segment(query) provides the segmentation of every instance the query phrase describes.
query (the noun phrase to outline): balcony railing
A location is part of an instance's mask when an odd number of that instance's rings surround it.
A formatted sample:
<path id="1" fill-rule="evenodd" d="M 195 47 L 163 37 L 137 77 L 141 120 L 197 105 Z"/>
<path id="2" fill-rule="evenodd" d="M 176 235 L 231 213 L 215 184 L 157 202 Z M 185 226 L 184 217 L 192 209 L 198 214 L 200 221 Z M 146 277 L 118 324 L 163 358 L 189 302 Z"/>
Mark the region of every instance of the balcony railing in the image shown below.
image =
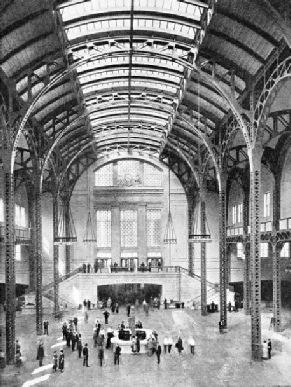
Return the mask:
<path id="1" fill-rule="evenodd" d="M 31 242 L 31 229 L 29 228 L 15 228 L 14 231 L 15 243 L 18 244 L 30 244 Z M 0 241 L 3 242 L 4 242 L 5 231 L 5 227 L 4 224 L 2 225 L 0 225 Z"/>

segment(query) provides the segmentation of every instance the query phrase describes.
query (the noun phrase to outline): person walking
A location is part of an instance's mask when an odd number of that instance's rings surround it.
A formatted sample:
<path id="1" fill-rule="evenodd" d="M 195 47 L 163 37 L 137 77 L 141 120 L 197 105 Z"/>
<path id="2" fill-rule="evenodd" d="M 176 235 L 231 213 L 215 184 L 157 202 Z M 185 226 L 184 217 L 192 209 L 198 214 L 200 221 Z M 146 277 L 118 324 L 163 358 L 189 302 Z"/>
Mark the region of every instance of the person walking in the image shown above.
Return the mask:
<path id="1" fill-rule="evenodd" d="M 268 344 L 267 342 L 268 346 L 268 359 L 271 359 L 271 355 L 272 347 L 271 339 L 268 339 Z"/>
<path id="2" fill-rule="evenodd" d="M 158 363 L 159 364 L 160 364 L 161 350 L 161 345 L 158 344 L 157 347 L 156 352 Z"/>
<path id="3" fill-rule="evenodd" d="M 115 305 L 115 311 L 117 315 L 119 312 L 119 305 L 117 301 Z"/>
<path id="4" fill-rule="evenodd" d="M 120 348 L 119 344 L 117 344 L 116 347 L 114 354 L 114 365 L 118 364 L 119 366 L 119 358 L 121 354 L 121 346 Z"/>
<path id="5" fill-rule="evenodd" d="M 39 360 L 39 364 L 40 368 L 42 366 L 42 362 L 44 357 L 44 349 L 43 342 L 40 342 L 38 347 L 37 354 L 37 360 Z"/>
<path id="6" fill-rule="evenodd" d="M 131 307 L 130 303 L 127 303 L 127 317 L 130 317 L 130 313 Z"/>
<path id="7" fill-rule="evenodd" d="M 63 350 L 60 350 L 59 359 L 59 368 L 61 371 L 62 373 L 64 369 L 64 354 Z"/>
<path id="8" fill-rule="evenodd" d="M 88 350 L 88 344 L 86 343 L 83 349 L 83 366 L 89 367 L 88 362 L 89 351 Z"/>
<path id="9" fill-rule="evenodd" d="M 77 349 L 79 354 L 79 358 L 81 358 L 82 352 L 83 347 L 82 346 L 81 334 L 79 334 L 79 339 L 77 343 Z"/>
<path id="10" fill-rule="evenodd" d="M 73 320 L 75 330 L 77 331 L 77 328 L 78 318 L 75 316 Z"/>

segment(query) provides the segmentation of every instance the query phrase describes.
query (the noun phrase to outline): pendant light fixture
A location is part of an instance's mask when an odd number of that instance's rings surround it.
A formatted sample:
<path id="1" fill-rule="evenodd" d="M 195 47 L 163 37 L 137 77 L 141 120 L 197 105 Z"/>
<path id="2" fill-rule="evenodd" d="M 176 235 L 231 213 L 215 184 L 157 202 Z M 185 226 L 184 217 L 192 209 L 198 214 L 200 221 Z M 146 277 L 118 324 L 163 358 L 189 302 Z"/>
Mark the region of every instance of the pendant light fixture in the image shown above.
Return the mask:
<path id="1" fill-rule="evenodd" d="M 87 218 L 86 227 L 83 239 L 84 244 L 85 243 L 92 243 L 97 242 L 96 234 L 93 226 L 91 212 L 91 208 L 90 189 L 91 185 L 90 184 L 90 177 L 89 172 L 87 167 L 86 173 L 87 187 L 87 211 L 88 213 Z"/>
<path id="2" fill-rule="evenodd" d="M 69 201 L 66 199 L 65 200 L 61 200 L 60 211 L 59 215 L 58 230 L 57 235 L 54 239 L 54 245 L 72 245 L 72 244 L 77 242 L 77 237 L 74 223 L 70 207 Z"/>
<path id="3" fill-rule="evenodd" d="M 163 241 L 166 244 L 176 244 L 177 242 L 177 240 L 174 228 L 171 212 L 170 207 L 170 197 L 171 193 L 170 186 L 170 168 L 168 164 L 168 197 L 169 205 L 168 217 L 166 227 L 166 229 Z"/>
<path id="4" fill-rule="evenodd" d="M 212 242 L 209 227 L 207 221 L 206 213 L 205 208 L 205 203 L 202 205 L 200 192 L 198 192 L 198 202 L 195 208 L 193 223 L 193 232 L 195 233 L 189 235 L 188 241 L 193 243 L 200 243 L 204 242 L 205 243 Z M 198 132 L 200 129 L 200 79 L 199 74 L 197 75 L 198 79 L 198 85 L 197 90 L 198 88 L 197 97 L 198 101 L 197 106 L 198 104 L 197 115 L 198 113 L 197 120 L 197 126 Z M 198 167 L 199 171 L 200 187 L 203 183 L 203 179 L 201 163 L 201 156 L 200 141 L 198 138 Z"/>

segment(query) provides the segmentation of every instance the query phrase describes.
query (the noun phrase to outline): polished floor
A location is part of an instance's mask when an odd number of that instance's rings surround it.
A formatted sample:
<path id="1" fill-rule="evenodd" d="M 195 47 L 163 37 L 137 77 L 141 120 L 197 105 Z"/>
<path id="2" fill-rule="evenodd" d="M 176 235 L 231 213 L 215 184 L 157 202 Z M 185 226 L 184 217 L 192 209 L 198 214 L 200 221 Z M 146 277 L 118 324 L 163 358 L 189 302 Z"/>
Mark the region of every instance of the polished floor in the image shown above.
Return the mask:
<path id="1" fill-rule="evenodd" d="M 101 367 L 98 362 L 97 349 L 93 347 L 92 328 L 96 317 L 104 318 L 101 310 L 90 310 L 88 325 L 83 320 L 83 312 L 74 310 L 62 320 L 66 320 L 76 314 L 79 320 L 78 329 L 83 337 L 83 341 L 89 344 L 89 368 L 83 367 L 82 360 L 78 358 L 78 354 L 64 345 L 65 359 L 65 368 L 63 374 L 59 370 L 52 374 L 52 356 L 54 348 L 58 350 L 62 347 L 61 321 L 56 321 L 48 315 L 49 325 L 49 336 L 35 336 L 35 316 L 17 316 L 16 335 L 20 342 L 24 363 L 22 367 L 7 366 L 1 373 L 0 385 L 12 387 L 21 386 L 87 386 L 116 386 L 120 387 L 133 386 L 242 386 L 291 386 L 291 323 L 291 312 L 284 311 L 284 332 L 276 333 L 269 329 L 271 313 L 265 309 L 262 314 L 262 339 L 271 338 L 273 343 L 272 359 L 259 362 L 251 362 L 250 316 L 245 316 L 242 311 L 229 313 L 228 318 L 229 331 L 225 334 L 219 334 L 218 329 L 219 313 L 211 314 L 203 318 L 198 311 L 188 309 L 152 310 L 147 318 L 141 308 L 135 315 L 143 322 L 144 327 L 158 331 L 160 343 L 167 334 L 172 334 L 175 343 L 179 334 L 184 340 L 185 349 L 180 357 L 174 347 L 171 354 L 163 354 L 159 365 L 156 356 L 148 357 L 145 353 L 138 356 L 131 354 L 122 354 L 120 366 L 114 365 L 112 350 L 105 350 L 105 364 Z M 45 352 L 43 367 L 39 369 L 36 357 L 37 343 L 41 338 L 44 342 Z M 126 316 L 125 309 L 121 307 L 119 315 L 110 315 L 109 323 L 114 329 Z M 189 333 L 194 336 L 196 344 L 194 357 L 190 352 L 186 344 Z"/>

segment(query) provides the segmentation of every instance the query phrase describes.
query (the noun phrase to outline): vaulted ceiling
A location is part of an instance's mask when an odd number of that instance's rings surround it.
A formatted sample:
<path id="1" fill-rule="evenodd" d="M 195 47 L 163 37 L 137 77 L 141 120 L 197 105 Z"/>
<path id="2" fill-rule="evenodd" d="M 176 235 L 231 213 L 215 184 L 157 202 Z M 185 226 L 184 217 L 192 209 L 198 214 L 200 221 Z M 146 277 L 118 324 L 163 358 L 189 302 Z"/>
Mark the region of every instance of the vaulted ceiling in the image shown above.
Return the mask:
<path id="1" fill-rule="evenodd" d="M 187 167 L 196 170 L 207 156 L 206 144 L 216 147 L 224 136 L 225 123 L 230 116 L 229 105 L 216 88 L 213 79 L 228 93 L 242 104 L 261 72 L 282 47 L 282 42 L 288 42 L 288 31 L 280 21 L 283 1 L 251 0 L 72 0 L 61 1 L 14 0 L 1 3 L 0 22 L 1 43 L 0 58 L 1 69 L 14 89 L 24 112 L 31 108 L 30 119 L 42 129 L 46 140 L 47 151 L 51 147 L 61 159 L 63 169 L 74 160 L 89 154 L 93 157 L 110 156 L 117 152 L 138 152 L 159 157 L 163 160 L 171 156 Z M 211 161 L 207 172 L 211 179 Z"/>

